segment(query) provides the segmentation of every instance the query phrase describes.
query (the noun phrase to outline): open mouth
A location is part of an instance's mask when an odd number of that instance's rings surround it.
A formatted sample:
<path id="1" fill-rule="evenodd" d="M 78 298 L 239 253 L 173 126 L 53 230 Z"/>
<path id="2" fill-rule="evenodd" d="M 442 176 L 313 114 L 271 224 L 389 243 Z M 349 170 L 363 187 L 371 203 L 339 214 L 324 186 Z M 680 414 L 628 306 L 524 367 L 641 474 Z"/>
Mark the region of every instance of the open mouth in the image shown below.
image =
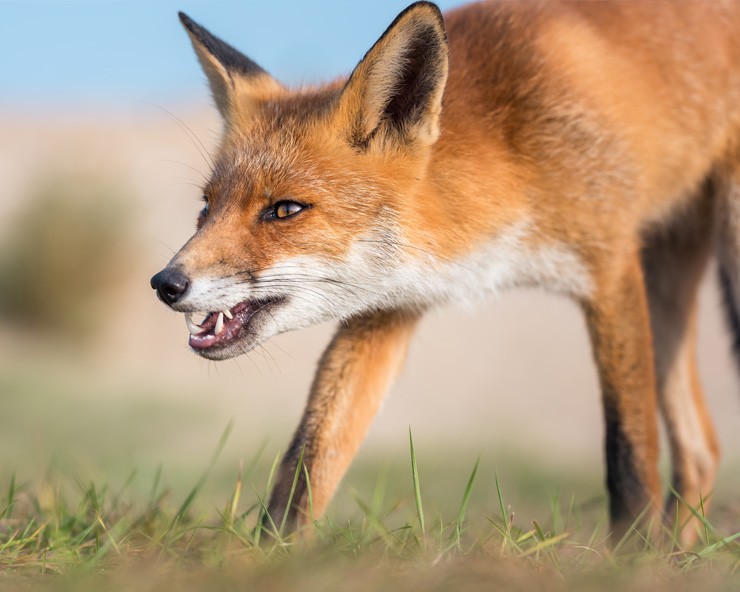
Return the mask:
<path id="1" fill-rule="evenodd" d="M 215 312 L 209 312 L 200 324 L 193 321 L 191 313 L 185 313 L 185 320 L 190 332 L 189 345 L 196 350 L 202 350 L 219 349 L 227 346 L 239 340 L 248 330 L 250 323 L 256 314 L 283 299 L 271 299 L 273 300 L 245 301 L 229 309 Z"/>

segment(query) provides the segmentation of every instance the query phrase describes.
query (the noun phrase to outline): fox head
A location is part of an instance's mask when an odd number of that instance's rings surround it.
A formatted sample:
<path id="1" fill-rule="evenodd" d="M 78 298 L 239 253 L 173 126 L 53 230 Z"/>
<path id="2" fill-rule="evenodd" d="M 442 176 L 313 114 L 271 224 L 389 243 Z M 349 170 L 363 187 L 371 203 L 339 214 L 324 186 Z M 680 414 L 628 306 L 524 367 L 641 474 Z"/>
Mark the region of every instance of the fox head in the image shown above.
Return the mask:
<path id="1" fill-rule="evenodd" d="M 159 298 L 173 309 L 186 314 L 192 349 L 208 359 L 224 359 L 244 353 L 275 334 L 330 320 L 339 320 L 374 310 L 403 305 L 405 260 L 413 256 L 403 229 L 413 227 L 417 215 L 407 197 L 423 191 L 432 147 L 439 134 L 441 106 L 448 65 L 446 34 L 440 10 L 429 2 L 416 2 L 400 14 L 347 78 L 317 87 L 288 90 L 261 67 L 181 13 L 180 18 L 189 35 L 225 124 L 224 131 L 209 179 L 202 191 L 205 205 L 198 218 L 196 232 L 151 283 Z M 191 320 L 192 313 L 208 314 L 200 326 Z"/>

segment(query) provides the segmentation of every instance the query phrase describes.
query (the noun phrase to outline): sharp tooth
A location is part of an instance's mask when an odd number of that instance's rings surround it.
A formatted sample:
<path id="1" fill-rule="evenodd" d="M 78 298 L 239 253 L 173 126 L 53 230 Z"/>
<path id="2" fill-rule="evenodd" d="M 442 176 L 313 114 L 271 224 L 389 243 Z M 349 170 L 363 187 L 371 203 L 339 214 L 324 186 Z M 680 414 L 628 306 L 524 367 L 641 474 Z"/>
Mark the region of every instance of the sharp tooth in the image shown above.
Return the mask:
<path id="1" fill-rule="evenodd" d="M 192 319 L 192 313 L 185 313 L 186 324 L 191 335 L 198 335 L 204 332 L 204 329 L 198 326 Z"/>
<path id="2" fill-rule="evenodd" d="M 223 312 L 224 316 L 230 320 L 233 319 L 233 314 L 227 309 L 225 309 L 221 312 Z"/>
<path id="3" fill-rule="evenodd" d="M 224 327 L 224 316 L 223 312 L 219 312 L 218 314 L 217 321 L 216 321 L 214 334 L 217 335 L 221 333 Z"/>

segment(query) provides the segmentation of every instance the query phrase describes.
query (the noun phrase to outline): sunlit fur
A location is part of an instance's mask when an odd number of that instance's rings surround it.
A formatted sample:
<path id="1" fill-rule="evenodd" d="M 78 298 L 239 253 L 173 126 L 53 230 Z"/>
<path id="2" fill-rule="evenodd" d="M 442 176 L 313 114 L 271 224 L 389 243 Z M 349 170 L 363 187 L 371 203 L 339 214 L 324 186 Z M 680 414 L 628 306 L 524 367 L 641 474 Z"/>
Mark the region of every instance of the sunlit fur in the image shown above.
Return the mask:
<path id="1" fill-rule="evenodd" d="M 249 60 L 233 70 L 235 51 L 184 19 L 226 125 L 206 194 L 211 208 L 195 234 L 169 264 L 190 278 L 191 288 L 172 306 L 179 311 L 218 311 L 245 301 L 281 298 L 256 315 L 241 338 L 223 349 L 198 353 L 216 359 L 238 355 L 275 334 L 329 320 L 344 322 L 320 364 L 303 419 L 280 471 L 270 509 L 282 516 L 301 453 L 312 480 L 314 512 L 322 513 L 401 363 L 419 314 L 440 302 L 469 303 L 514 286 L 536 286 L 573 297 L 584 309 L 599 371 L 606 424 L 606 455 L 611 517 L 617 538 L 647 506 L 646 520 L 660 516 L 656 409 L 659 396 L 670 437 L 676 490 L 693 504 L 711 492 L 719 452 L 696 377 L 693 344 L 694 293 L 706 258 L 673 257 L 675 240 L 710 244 L 716 215 L 721 258 L 731 294 L 740 294 L 740 34 L 740 2 L 492 2 L 468 5 L 441 18 L 436 6 L 421 1 L 400 15 L 349 77 L 321 86 L 288 90 Z M 265 218 L 265 212 L 283 199 L 307 206 L 284 220 Z M 308 500 L 301 472 L 289 524 L 299 523 Z M 681 293 L 683 304 L 669 312 L 671 294 Z M 681 535 L 687 543 L 696 538 L 692 524 Z M 707 204 L 707 215 L 692 215 L 699 202 Z M 226 46 L 229 60 L 217 55 Z"/>

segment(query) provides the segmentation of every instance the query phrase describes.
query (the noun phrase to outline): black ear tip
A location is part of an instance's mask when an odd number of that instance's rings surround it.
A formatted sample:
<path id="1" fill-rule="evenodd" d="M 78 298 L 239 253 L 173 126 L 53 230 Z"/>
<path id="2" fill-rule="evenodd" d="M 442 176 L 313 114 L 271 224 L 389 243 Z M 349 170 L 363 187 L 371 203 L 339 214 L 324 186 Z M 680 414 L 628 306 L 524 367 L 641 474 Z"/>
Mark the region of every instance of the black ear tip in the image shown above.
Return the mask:
<path id="1" fill-rule="evenodd" d="M 194 32 L 194 29 L 198 28 L 198 25 L 187 15 L 184 12 L 180 11 L 178 15 L 180 21 L 187 30 Z"/>
<path id="2" fill-rule="evenodd" d="M 398 15 L 391 24 L 386 31 L 386 34 L 397 24 L 403 19 L 409 15 L 418 15 L 425 14 L 425 18 L 430 16 L 436 20 L 446 39 L 446 30 L 443 15 L 439 7 L 435 3 L 424 0 L 419 0 L 411 4 Z"/>
<path id="3" fill-rule="evenodd" d="M 440 9 L 436 3 L 424 0 L 420 0 L 415 2 L 410 5 L 404 10 L 402 14 L 416 10 L 421 9 L 425 9 L 430 10 L 442 21 L 442 13 Z"/>
<path id="4" fill-rule="evenodd" d="M 188 32 L 197 38 L 202 42 L 205 43 L 207 38 L 212 37 L 212 36 L 209 32 L 183 12 L 179 11 L 178 15 L 181 22 Z"/>
<path id="5" fill-rule="evenodd" d="M 446 34 L 446 29 L 444 21 L 444 17 L 442 11 L 436 3 L 425 1 L 421 1 L 416 3 L 423 6 L 427 9 L 431 11 L 434 17 L 435 17 L 442 29 Z"/>
<path id="6" fill-rule="evenodd" d="M 433 2 L 425 0 L 420 0 L 412 3 L 408 8 L 415 8 L 424 6 L 431 9 L 436 12 L 441 12 L 437 4 Z"/>

